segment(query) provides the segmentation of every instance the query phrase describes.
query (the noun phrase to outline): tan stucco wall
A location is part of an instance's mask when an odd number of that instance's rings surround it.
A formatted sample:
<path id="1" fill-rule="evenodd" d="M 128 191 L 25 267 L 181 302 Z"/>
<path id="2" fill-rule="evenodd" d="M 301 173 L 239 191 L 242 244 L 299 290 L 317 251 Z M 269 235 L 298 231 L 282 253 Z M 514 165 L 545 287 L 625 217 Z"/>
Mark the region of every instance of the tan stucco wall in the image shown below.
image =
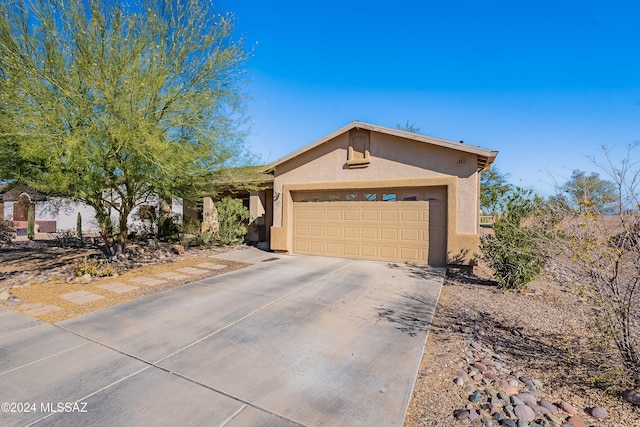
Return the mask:
<path id="1" fill-rule="evenodd" d="M 276 167 L 274 182 L 274 209 L 271 245 L 273 250 L 289 251 L 292 246 L 292 206 L 291 191 L 335 189 L 434 186 L 446 185 L 448 193 L 448 251 L 452 256 L 465 251 L 471 255 L 478 249 L 478 176 L 476 155 L 434 146 L 381 133 L 370 132 L 371 163 L 366 167 L 352 169 L 347 166 L 347 157 L 349 137 L 347 132 Z"/>

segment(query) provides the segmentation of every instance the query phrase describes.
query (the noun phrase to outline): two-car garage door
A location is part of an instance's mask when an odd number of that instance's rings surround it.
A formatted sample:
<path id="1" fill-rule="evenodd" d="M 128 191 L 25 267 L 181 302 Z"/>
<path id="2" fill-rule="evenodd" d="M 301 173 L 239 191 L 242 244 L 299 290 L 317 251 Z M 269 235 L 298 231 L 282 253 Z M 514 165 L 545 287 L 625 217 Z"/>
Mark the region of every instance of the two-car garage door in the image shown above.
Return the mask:
<path id="1" fill-rule="evenodd" d="M 445 186 L 422 188 L 381 189 L 311 192 L 296 192 L 292 194 L 294 219 L 293 246 L 295 253 L 423 264 L 446 265 L 446 229 L 447 207 Z"/>

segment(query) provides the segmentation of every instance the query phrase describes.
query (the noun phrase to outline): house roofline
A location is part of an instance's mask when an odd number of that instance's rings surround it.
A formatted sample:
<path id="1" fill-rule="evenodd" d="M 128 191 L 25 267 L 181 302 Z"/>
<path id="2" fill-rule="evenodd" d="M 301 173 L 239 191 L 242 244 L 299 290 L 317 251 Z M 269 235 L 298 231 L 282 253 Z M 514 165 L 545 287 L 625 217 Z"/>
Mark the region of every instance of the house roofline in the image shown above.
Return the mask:
<path id="1" fill-rule="evenodd" d="M 293 152 L 273 162 L 265 167 L 264 172 L 268 172 L 272 171 L 278 166 L 306 152 L 311 150 L 336 137 L 353 129 L 362 129 L 413 140 L 441 147 L 478 155 L 478 168 L 481 170 L 488 169 L 494 161 L 499 152 L 481 147 L 443 139 L 401 130 L 380 126 L 358 121 L 354 121 L 337 130 Z"/>

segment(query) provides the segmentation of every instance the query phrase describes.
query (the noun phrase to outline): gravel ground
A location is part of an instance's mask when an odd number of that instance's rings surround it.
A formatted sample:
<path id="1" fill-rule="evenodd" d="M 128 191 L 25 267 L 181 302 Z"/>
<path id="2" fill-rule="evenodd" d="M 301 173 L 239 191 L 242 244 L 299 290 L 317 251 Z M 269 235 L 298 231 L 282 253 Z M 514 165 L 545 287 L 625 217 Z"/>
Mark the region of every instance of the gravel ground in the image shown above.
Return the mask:
<path id="1" fill-rule="evenodd" d="M 576 296 L 548 283 L 536 282 L 524 291 L 507 293 L 469 273 L 449 272 L 433 321 L 405 424 L 409 426 L 483 425 L 480 418 L 457 420 L 453 412 L 470 407 L 469 389 L 455 383 L 457 373 L 470 367 L 479 356 L 472 346 L 480 345 L 496 358 L 504 361 L 512 371 L 512 378 L 524 375 L 542 383 L 538 390 L 545 394 L 545 399 L 558 407 L 562 401 L 567 402 L 577 409 L 577 416 L 590 426 L 640 427 L 640 410 L 616 395 L 595 387 L 593 379 L 599 368 L 591 360 L 584 344 L 591 337 L 586 321 L 588 306 Z M 602 406 L 608 414 L 607 419 L 597 419 L 591 416 L 591 407 Z M 559 408 L 558 415 L 562 423 L 571 416 Z M 501 425 L 494 420 L 492 425 Z"/>
<path id="2" fill-rule="evenodd" d="M 245 267 L 250 264 L 219 259 L 214 256 L 240 247 L 229 247 L 189 250 L 181 255 L 162 253 L 162 259 L 153 257 L 145 263 L 119 271 L 118 276 L 92 277 L 85 281 L 81 276 L 69 281 L 69 276 L 73 278 L 74 265 L 82 258 L 95 252 L 92 248 L 76 249 L 42 248 L 26 252 L 22 246 L 0 252 L 0 263 L 5 271 L 0 270 L 0 303 L 17 311 L 26 312 L 33 308 L 55 305 L 59 310 L 33 316 L 46 322 L 53 323 L 99 310 L 131 300 L 156 293 L 207 277 L 211 277 Z M 130 281 L 143 277 L 159 279 L 157 275 L 188 267 L 195 267 L 204 262 L 224 265 L 225 268 L 211 270 L 200 268 L 206 273 L 183 275 L 180 279 L 164 278 L 165 282 L 154 286 L 147 286 Z M 79 305 L 65 300 L 60 295 L 83 291 L 102 296 L 99 300 Z M 114 293 L 98 286 L 113 283 L 119 283 L 136 286 L 138 288 L 125 293 Z M 10 299 L 2 298 L 10 295 Z"/>
<path id="3" fill-rule="evenodd" d="M 527 291 L 506 293 L 475 275 L 459 271 L 450 271 L 442 291 L 429 335 L 405 422 L 405 426 L 433 426 L 482 425 L 480 416 L 472 420 L 459 420 L 453 414 L 472 407 L 469 400 L 470 386 L 482 388 L 482 383 L 471 379 L 465 384 L 455 383 L 462 370 L 474 376 L 473 363 L 482 357 L 498 360 L 511 370 L 510 377 L 526 376 L 543 385 L 536 389 L 544 394 L 546 400 L 559 407 L 561 402 L 567 402 L 577 409 L 577 416 L 588 426 L 640 427 L 640 410 L 616 395 L 595 387 L 593 379 L 601 371 L 586 349 L 586 342 L 591 338 L 586 321 L 589 308 L 580 298 L 553 285 L 542 282 L 533 283 Z M 183 284 L 185 281 L 170 281 L 165 284 L 117 295 L 96 287 L 115 278 L 94 279 L 89 283 L 64 281 L 72 265 L 88 253 L 76 250 L 36 248 L 24 248 L 0 251 L 0 291 L 11 293 L 18 301 L 3 303 L 23 312 L 26 304 L 56 304 L 65 310 L 37 317 L 48 322 L 55 322 Z M 121 281 L 141 276 L 153 275 L 204 262 L 218 254 L 233 248 L 220 248 L 204 251 L 192 251 L 123 272 L 114 280 Z M 96 302 L 79 305 L 64 302 L 57 296 L 79 290 L 86 290 L 106 297 Z M 225 264 L 227 268 L 207 273 L 214 276 L 247 265 L 217 259 L 216 263 Z M 591 416 L 591 407 L 603 407 L 607 413 L 607 419 L 597 419 Z M 569 414 L 559 409 L 556 425 L 569 418 Z M 474 404 L 481 416 L 480 404 Z M 19 285 L 27 281 L 27 286 Z"/>

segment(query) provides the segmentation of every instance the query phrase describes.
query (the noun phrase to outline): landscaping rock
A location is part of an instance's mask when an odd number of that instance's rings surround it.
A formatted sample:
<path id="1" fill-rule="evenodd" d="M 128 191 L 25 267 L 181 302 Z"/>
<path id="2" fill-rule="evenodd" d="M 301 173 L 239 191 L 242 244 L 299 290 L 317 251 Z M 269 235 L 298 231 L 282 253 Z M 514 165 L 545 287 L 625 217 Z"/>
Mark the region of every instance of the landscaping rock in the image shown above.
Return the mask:
<path id="1" fill-rule="evenodd" d="M 635 390 L 627 390 L 623 392 L 623 396 L 627 401 L 636 406 L 640 406 L 640 392 L 639 392 Z"/>
<path id="2" fill-rule="evenodd" d="M 585 423 L 580 416 L 571 416 L 567 421 L 575 427 L 587 427 Z"/>
<path id="3" fill-rule="evenodd" d="M 561 409 L 568 413 L 570 415 L 576 415 L 577 413 L 577 409 L 572 406 L 572 405 L 565 401 L 562 401 L 560 405 Z"/>
<path id="4" fill-rule="evenodd" d="M 540 405 L 548 410 L 553 414 L 559 413 L 556 407 L 554 405 L 547 401 L 543 399 L 539 402 Z"/>
<path id="5" fill-rule="evenodd" d="M 606 409 L 600 406 L 595 407 L 591 409 L 591 414 L 594 418 L 599 419 L 606 419 L 608 416 Z"/>
<path id="6" fill-rule="evenodd" d="M 535 418 L 535 413 L 533 409 L 526 405 L 522 404 L 519 404 L 514 406 L 514 411 L 518 419 L 526 421 L 533 421 Z"/>

